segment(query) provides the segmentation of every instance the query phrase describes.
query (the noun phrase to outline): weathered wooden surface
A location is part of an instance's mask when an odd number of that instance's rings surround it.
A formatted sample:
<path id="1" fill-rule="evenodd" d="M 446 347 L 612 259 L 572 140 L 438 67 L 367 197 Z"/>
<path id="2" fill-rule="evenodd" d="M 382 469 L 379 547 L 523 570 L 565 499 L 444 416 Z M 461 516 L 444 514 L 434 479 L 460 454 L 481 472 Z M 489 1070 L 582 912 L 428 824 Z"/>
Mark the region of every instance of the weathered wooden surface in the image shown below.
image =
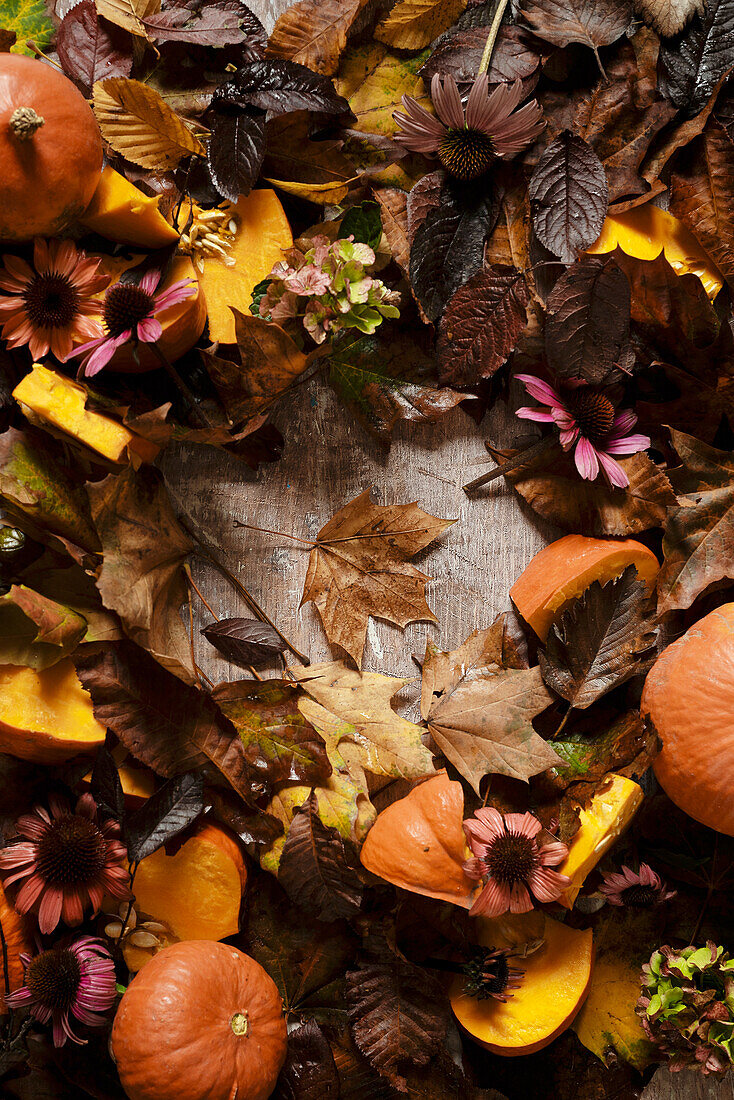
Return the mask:
<path id="1" fill-rule="evenodd" d="M 509 607 L 508 589 L 535 552 L 554 534 L 553 529 L 523 514 L 512 492 L 500 483 L 484 496 L 469 501 L 460 485 L 482 472 L 483 438 L 508 443 L 523 430 L 499 405 L 486 417 L 480 429 L 458 409 L 432 427 L 401 426 L 390 449 L 372 440 L 352 418 L 321 380 L 299 388 L 277 408 L 272 419 L 287 440 L 283 460 L 252 473 L 235 459 L 203 448 L 169 451 L 164 466 L 170 484 L 186 509 L 221 548 L 229 566 L 279 626 L 314 661 L 331 656 L 314 608 L 299 608 L 309 551 L 282 535 L 313 538 L 333 512 L 370 486 L 378 503 L 402 503 L 413 500 L 435 515 L 456 518 L 458 522 L 416 562 L 432 579 L 426 593 L 439 623 L 413 625 L 403 632 L 385 623 L 370 623 L 364 667 L 406 677 L 417 674 L 411 654 L 422 654 L 429 636 L 446 649 L 456 646 L 474 629 L 488 626 L 496 613 Z M 644 1100 L 734 1100 L 733 1080 L 708 1081 L 693 1073 L 674 1075 L 660 1069 L 644 1092 Z M 194 565 L 194 575 L 217 616 L 249 613 L 228 582 L 204 563 Z M 204 671 L 214 680 L 242 678 L 243 671 L 221 659 L 202 638 L 197 645 L 197 657 Z M 249 0 L 270 31 L 277 15 L 288 7 L 290 0 Z M 283 533 L 273 536 L 234 527 L 235 519 Z M 205 611 L 198 621 L 210 619 Z"/>

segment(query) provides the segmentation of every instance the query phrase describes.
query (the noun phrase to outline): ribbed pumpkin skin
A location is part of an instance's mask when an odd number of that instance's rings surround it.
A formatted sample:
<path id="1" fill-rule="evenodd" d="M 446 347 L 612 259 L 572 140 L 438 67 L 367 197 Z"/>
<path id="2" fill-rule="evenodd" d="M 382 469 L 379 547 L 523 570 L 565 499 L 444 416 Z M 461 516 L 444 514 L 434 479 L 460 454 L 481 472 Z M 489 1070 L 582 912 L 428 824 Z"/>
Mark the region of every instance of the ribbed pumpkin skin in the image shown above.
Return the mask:
<path id="1" fill-rule="evenodd" d="M 463 873 L 462 864 L 469 856 L 462 828 L 464 809 L 463 791 L 460 783 L 448 780 L 447 772 L 443 771 L 409 791 L 408 795 L 387 807 L 378 817 L 368 834 L 360 854 L 361 863 L 372 873 L 406 890 L 457 904 L 467 908 L 471 906 L 476 884 Z"/>
<path id="2" fill-rule="evenodd" d="M 111 1048 L 122 1084 L 130 1100 L 268 1100 L 286 1055 L 287 1035 L 280 996 L 273 981 L 256 961 L 235 948 L 219 942 L 193 940 L 175 944 L 158 953 L 132 981 L 122 999 L 112 1029 Z M 247 1012 L 247 1034 L 237 1036 L 230 1025 L 234 1015 Z"/>
<path id="3" fill-rule="evenodd" d="M 734 836 L 734 653 L 734 602 L 709 613 L 662 653 L 648 675 L 643 692 L 641 706 L 643 717 L 654 726 L 662 742 L 662 749 L 654 764 L 655 774 L 671 800 L 692 818 L 719 832 Z"/>
<path id="4" fill-rule="evenodd" d="M 51 236 L 61 231 L 81 214 L 90 202 L 100 178 L 103 156 L 101 135 L 90 107 L 72 82 L 52 66 L 21 55 L 2 53 L 0 59 L 0 240 L 29 240 L 35 236 Z M 44 125 L 26 140 L 19 140 L 10 129 L 10 116 L 19 107 L 32 107 L 44 120 Z"/>

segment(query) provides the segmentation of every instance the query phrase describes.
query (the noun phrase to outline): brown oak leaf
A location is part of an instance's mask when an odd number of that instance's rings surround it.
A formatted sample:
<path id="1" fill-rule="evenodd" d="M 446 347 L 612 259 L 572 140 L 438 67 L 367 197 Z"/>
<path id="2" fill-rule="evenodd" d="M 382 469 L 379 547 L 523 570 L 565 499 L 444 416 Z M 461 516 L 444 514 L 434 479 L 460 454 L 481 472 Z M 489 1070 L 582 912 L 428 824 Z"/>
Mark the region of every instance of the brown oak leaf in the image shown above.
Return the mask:
<path id="1" fill-rule="evenodd" d="M 414 503 L 386 506 L 372 504 L 369 491 L 368 489 L 342 508 L 320 531 L 311 554 L 301 605 L 314 601 L 330 643 L 341 646 L 360 665 L 362 659 L 369 616 L 380 618 L 402 627 L 413 621 L 436 621 L 425 599 L 425 585 L 430 578 L 410 564 L 410 559 L 426 547 L 454 522 L 431 516 Z"/>

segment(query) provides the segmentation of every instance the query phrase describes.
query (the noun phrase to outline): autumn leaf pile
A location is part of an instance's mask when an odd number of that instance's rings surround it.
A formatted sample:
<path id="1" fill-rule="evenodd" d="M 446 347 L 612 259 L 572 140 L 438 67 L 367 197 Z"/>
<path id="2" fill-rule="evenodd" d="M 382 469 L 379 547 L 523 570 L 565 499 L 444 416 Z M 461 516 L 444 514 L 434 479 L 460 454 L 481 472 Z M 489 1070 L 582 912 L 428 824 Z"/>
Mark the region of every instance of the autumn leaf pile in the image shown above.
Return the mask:
<path id="1" fill-rule="evenodd" d="M 463 784 L 467 816 L 484 803 L 505 812 L 530 810 L 566 843 L 610 771 L 641 780 L 647 797 L 632 829 L 613 850 L 611 866 L 648 861 L 678 890 L 673 905 L 613 913 L 592 882 L 567 920 L 594 930 L 598 956 L 613 982 L 637 973 L 660 943 L 728 941 L 731 841 L 687 819 L 658 789 L 648 769 L 658 747 L 639 717 L 640 685 L 660 648 L 730 595 L 734 576 L 734 191 L 734 0 L 512 0 L 297 0 L 269 33 L 241 0 L 81 0 L 75 5 L 6 0 L 0 4 L 0 50 L 26 51 L 59 65 L 92 104 L 110 162 L 186 232 L 188 212 L 234 203 L 257 187 L 275 189 L 304 251 L 320 234 L 372 248 L 379 278 L 400 303 L 400 321 L 386 316 L 372 332 L 350 327 L 318 344 L 259 310 L 270 279 L 255 287 L 253 304 L 233 302 L 235 342 L 213 345 L 206 332 L 173 370 L 130 375 L 109 370 L 85 382 L 88 409 L 102 410 L 159 447 L 189 441 L 221 447 L 254 468 L 279 459 L 284 441 L 267 416 L 296 385 L 331 386 L 350 416 L 385 445 L 402 420 L 419 427 L 460 406 L 478 422 L 493 403 L 529 404 L 516 375 L 542 377 L 566 395 L 583 385 L 635 414 L 651 445 L 619 460 L 626 486 L 582 477 L 553 423 L 535 431 L 518 418 L 515 446 L 501 448 L 476 428 L 476 454 L 500 466 L 518 504 L 564 533 L 641 537 L 662 562 L 652 596 L 631 568 L 609 584 L 592 584 L 539 644 L 508 612 L 485 624 L 451 652 L 431 641 L 418 659 L 419 693 L 409 680 L 361 669 L 370 616 L 402 626 L 436 619 L 425 594 L 431 546 L 453 522 L 406 501 L 377 506 L 366 492 L 335 505 L 312 540 L 301 603 L 314 603 L 334 659 L 314 666 L 290 644 L 288 622 L 272 623 L 150 463 L 106 464 L 82 445 L 23 417 L 11 391 L 32 365 L 26 349 L 0 348 L 0 537 L 0 661 L 43 670 L 70 656 L 108 738 L 90 781 L 97 802 L 118 816 L 133 865 L 206 815 L 234 830 L 248 850 L 252 871 L 236 942 L 271 973 L 293 1026 L 277 1100 L 411 1096 L 433 1099 L 638 1096 L 652 1071 L 655 1050 L 631 1051 L 611 1018 L 588 1033 L 570 1031 L 532 1059 L 501 1059 L 460 1038 L 432 961 L 476 940 L 472 919 L 454 907 L 394 889 L 364 871 L 358 853 L 379 811 L 443 767 Z M 431 110 L 430 81 L 438 73 L 468 92 L 486 56 L 489 88 L 515 82 L 542 107 L 545 129 L 521 152 L 466 184 L 451 177 L 436 158 L 406 151 L 395 139 L 404 94 Z M 0 1082 L 7 1097 L 123 1097 L 102 1037 L 79 1049 L 56 1051 L 39 1028 L 0 1046 Z M 17 816 L 55 789 L 81 790 L 89 760 L 44 767 L 0 754 L 0 809 L 6 838 Z M 677 219 L 696 255 L 638 258 L 625 225 L 652 201 Z M 241 617 L 193 625 L 199 597 L 187 562 L 196 555 L 227 575 L 242 604 Z M 153 771 L 157 791 L 134 811 L 121 802 L 117 764 L 122 752 Z M 196 664 L 201 645 L 211 645 L 247 677 L 213 685 Z M 596 244 L 612 224 L 617 235 L 605 251 Z M 479 487 L 490 518 L 494 486 Z"/>

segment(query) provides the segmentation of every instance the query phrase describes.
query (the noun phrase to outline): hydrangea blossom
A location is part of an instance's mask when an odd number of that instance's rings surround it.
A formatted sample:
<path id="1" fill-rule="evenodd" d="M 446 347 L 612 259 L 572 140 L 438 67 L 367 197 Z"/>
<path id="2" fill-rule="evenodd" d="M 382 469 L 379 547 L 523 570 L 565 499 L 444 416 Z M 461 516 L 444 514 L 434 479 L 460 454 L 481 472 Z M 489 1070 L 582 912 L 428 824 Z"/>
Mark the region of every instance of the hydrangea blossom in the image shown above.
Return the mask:
<path id="1" fill-rule="evenodd" d="M 382 281 L 370 275 L 367 270 L 375 263 L 375 254 L 372 248 L 349 237 L 331 242 L 326 236 L 320 235 L 313 238 L 307 251 L 295 246 L 285 252 L 286 259 L 276 264 L 269 276 L 270 282 L 259 304 L 259 315 L 263 318 L 285 326 L 299 319 L 316 344 L 320 344 L 340 330 L 354 328 L 365 334 L 372 334 L 385 318 L 398 318 L 399 294 L 388 289 Z"/>

